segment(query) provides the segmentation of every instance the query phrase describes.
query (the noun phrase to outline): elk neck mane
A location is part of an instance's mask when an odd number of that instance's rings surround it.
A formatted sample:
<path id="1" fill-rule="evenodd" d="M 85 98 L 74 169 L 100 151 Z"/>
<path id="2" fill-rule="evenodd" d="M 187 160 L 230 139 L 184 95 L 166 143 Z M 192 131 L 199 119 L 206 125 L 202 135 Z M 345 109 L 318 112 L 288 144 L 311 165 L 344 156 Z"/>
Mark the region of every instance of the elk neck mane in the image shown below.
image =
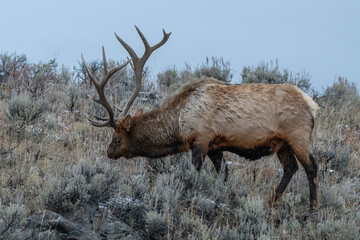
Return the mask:
<path id="1" fill-rule="evenodd" d="M 184 85 L 181 89 L 164 101 L 164 105 L 159 108 L 145 113 L 139 116 L 133 116 L 133 125 L 130 134 L 132 134 L 132 144 L 133 150 L 136 155 L 151 157 L 160 157 L 189 150 L 190 146 L 180 139 L 179 128 L 179 117 L 180 111 L 186 103 L 190 95 L 205 83 L 215 82 L 219 84 L 219 81 L 212 78 L 204 78 L 197 81 L 192 81 Z"/>

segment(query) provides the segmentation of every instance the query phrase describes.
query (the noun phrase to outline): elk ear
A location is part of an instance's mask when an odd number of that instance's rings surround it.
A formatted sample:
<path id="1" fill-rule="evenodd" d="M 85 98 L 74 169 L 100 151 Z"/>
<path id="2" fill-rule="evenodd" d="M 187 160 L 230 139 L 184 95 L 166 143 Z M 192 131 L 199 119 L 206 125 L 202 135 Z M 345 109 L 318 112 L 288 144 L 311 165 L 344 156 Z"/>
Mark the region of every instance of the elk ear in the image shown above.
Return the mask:
<path id="1" fill-rule="evenodd" d="M 132 118 L 130 114 L 129 114 L 125 117 L 123 127 L 127 132 L 129 132 L 132 125 Z"/>
<path id="2" fill-rule="evenodd" d="M 134 116 L 134 117 L 138 117 L 138 116 L 142 115 L 143 111 L 143 109 L 140 109 Z"/>

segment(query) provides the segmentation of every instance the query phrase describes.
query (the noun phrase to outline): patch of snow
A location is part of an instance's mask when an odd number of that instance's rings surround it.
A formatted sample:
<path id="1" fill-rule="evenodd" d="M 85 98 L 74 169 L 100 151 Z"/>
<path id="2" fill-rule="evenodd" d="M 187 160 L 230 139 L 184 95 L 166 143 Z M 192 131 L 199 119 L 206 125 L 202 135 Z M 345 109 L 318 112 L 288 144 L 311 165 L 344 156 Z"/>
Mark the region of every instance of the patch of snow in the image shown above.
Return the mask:
<path id="1" fill-rule="evenodd" d="M 39 127 L 35 127 L 34 125 L 29 125 L 26 129 L 26 131 L 34 135 L 35 135 L 39 134 L 43 132 L 43 129 Z"/>
<path id="2" fill-rule="evenodd" d="M 99 203 L 98 207 L 100 208 L 98 209 L 106 209 L 106 207 L 103 203 Z"/>
<path id="3" fill-rule="evenodd" d="M 137 199 L 131 198 L 133 197 L 125 196 L 127 197 L 123 197 L 113 198 L 111 199 L 105 203 L 99 203 L 99 208 L 106 209 L 110 209 L 117 206 L 125 206 L 130 204 L 134 204 L 137 206 L 141 206 L 144 204 Z"/>
<path id="4" fill-rule="evenodd" d="M 221 208 L 227 210 L 227 211 L 230 210 L 230 205 L 222 203 L 216 203 L 214 200 L 206 198 L 206 201 L 210 202 L 212 204 L 218 208 Z"/>
<path id="5" fill-rule="evenodd" d="M 237 166 L 241 166 L 241 164 L 237 162 L 227 161 L 226 160 L 226 165 L 231 165 L 232 164 Z"/>

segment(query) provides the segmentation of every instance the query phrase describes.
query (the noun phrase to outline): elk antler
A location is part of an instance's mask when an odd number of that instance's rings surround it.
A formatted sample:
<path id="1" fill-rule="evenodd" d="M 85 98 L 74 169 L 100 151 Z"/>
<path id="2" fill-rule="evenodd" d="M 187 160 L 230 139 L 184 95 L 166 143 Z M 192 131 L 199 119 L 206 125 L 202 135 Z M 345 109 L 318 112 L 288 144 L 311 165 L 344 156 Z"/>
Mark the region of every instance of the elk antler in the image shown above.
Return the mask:
<path id="1" fill-rule="evenodd" d="M 132 67 L 133 67 L 135 73 L 136 85 L 135 91 L 129 99 L 124 108 L 121 115 L 123 117 L 125 117 L 129 109 L 139 93 L 141 86 L 141 81 L 143 69 L 146 62 L 152 52 L 166 43 L 171 33 L 166 33 L 164 29 L 163 30 L 163 39 L 157 44 L 151 47 L 147 41 L 145 37 L 136 25 L 135 26 L 135 27 L 139 35 L 142 40 L 145 47 L 145 51 L 142 57 L 140 59 L 131 47 L 127 44 L 115 33 L 115 35 L 118 40 L 127 51 L 131 57 L 133 63 Z"/>
<path id="2" fill-rule="evenodd" d="M 126 66 L 130 61 L 128 61 L 121 65 L 116 67 L 109 71 L 108 72 L 106 58 L 104 47 L 102 47 L 103 58 L 104 68 L 104 78 L 98 83 L 94 76 L 91 72 L 86 63 L 83 57 L 83 55 L 81 55 L 83 63 L 88 74 L 90 79 L 93 83 L 99 96 L 99 98 L 98 99 L 91 97 L 92 100 L 97 103 L 102 105 L 107 111 L 109 115 L 108 119 L 95 116 L 94 114 L 90 114 L 93 116 L 97 119 L 100 120 L 107 121 L 105 122 L 97 122 L 91 119 L 86 115 L 85 115 L 92 125 L 96 127 L 103 127 L 107 126 L 112 127 L 116 130 L 119 126 L 117 122 L 114 118 L 114 113 L 112 108 L 107 100 L 104 92 L 104 88 L 107 83 L 112 76 L 118 71 Z"/>

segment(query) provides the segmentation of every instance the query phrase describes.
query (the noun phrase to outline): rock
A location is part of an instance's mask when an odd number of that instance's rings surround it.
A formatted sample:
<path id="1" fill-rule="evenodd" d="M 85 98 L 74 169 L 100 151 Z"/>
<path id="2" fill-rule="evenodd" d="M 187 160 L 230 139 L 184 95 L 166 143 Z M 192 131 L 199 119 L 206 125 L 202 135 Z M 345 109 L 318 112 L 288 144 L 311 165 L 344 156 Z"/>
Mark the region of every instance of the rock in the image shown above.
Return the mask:
<path id="1" fill-rule="evenodd" d="M 21 226 L 16 235 L 16 239 L 50 239 L 54 240 L 67 239 L 88 240 L 107 239 L 126 239 L 131 240 L 144 239 L 139 232 L 134 231 L 134 229 L 124 222 L 118 215 L 122 217 L 127 216 L 127 220 L 133 219 L 127 215 L 135 212 L 133 208 L 137 209 L 135 206 L 143 208 L 142 204 L 135 201 L 117 201 L 116 203 L 110 204 L 114 209 L 116 213 L 109 208 L 104 206 L 100 207 L 96 206 L 92 202 L 80 204 L 64 216 L 52 211 L 46 210 L 40 211 L 29 216 L 25 222 Z M 130 203 L 132 212 L 128 210 L 129 206 L 124 208 L 123 204 L 128 205 Z"/>
<path id="2" fill-rule="evenodd" d="M 99 232 L 101 236 L 106 236 L 106 239 L 123 239 L 128 236 L 131 232 L 131 228 L 126 224 L 124 222 L 118 221 L 114 221 L 116 222 L 111 222 L 103 225 L 99 227 Z"/>
<path id="3" fill-rule="evenodd" d="M 54 212 L 45 210 L 36 213 L 28 217 L 27 221 L 22 228 L 23 230 L 19 234 L 20 239 L 29 239 L 33 238 L 40 239 L 77 239 L 81 240 L 100 239 L 95 233 L 84 230 L 79 225 L 75 223 L 70 221 L 62 216 Z"/>
<path id="4" fill-rule="evenodd" d="M 117 198 L 114 198 L 109 200 L 105 205 L 106 208 L 111 210 L 112 214 L 129 225 L 136 230 L 143 229 L 144 225 L 146 225 L 146 210 L 144 204 L 138 200 L 130 197 L 120 198 L 121 197 Z"/>

